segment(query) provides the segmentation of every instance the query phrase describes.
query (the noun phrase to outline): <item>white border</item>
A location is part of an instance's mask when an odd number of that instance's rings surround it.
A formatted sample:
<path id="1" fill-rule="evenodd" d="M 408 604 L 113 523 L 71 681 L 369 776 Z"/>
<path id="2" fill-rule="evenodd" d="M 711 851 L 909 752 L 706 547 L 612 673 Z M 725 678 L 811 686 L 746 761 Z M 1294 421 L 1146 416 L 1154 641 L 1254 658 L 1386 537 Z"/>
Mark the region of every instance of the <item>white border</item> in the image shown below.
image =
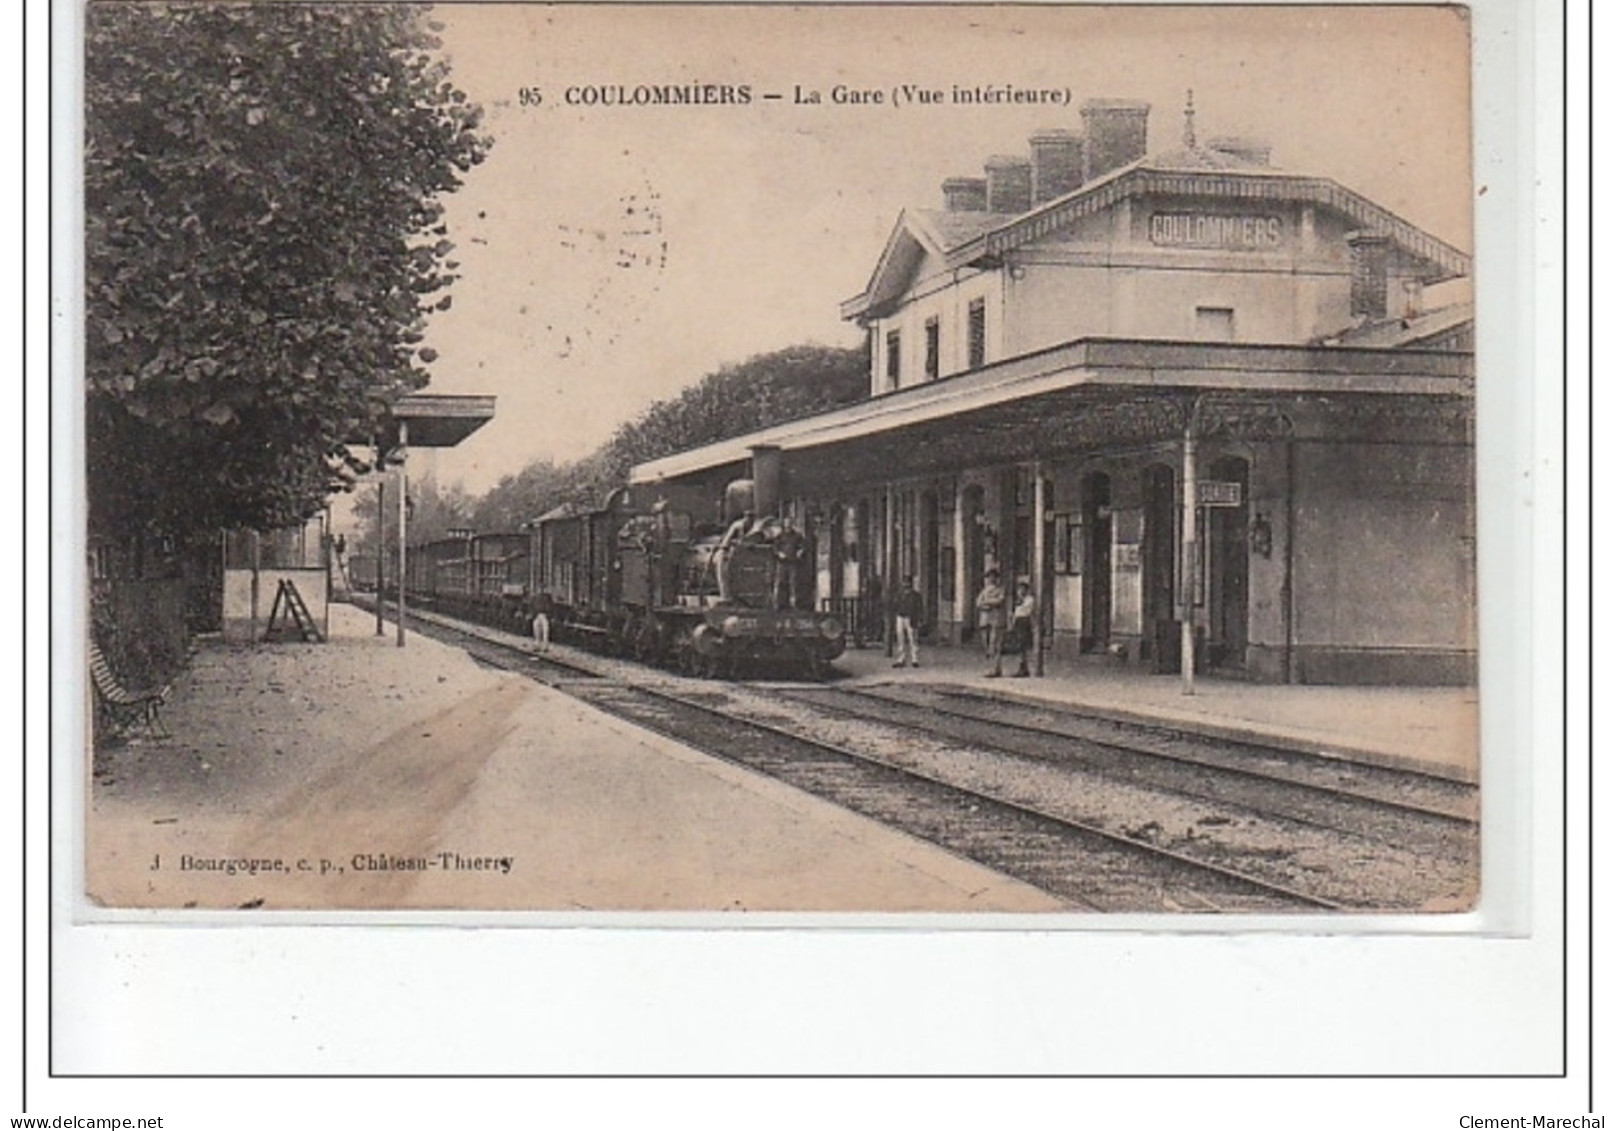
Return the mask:
<path id="1" fill-rule="evenodd" d="M 1364 937 L 1006 933 L 580 931 L 300 928 L 218 930 L 120 926 L 58 927 L 55 988 L 58 1056 L 144 1071 L 395 1072 L 1351 1072 L 1556 1073 L 1560 1065 L 1559 687 L 1561 474 L 1558 384 L 1559 14 L 1547 0 L 1477 4 L 1477 183 L 1489 186 L 1477 203 L 1482 352 L 1534 377 L 1515 402 L 1483 383 L 1480 395 L 1482 585 L 1518 598 L 1483 606 L 1483 712 L 1487 744 L 1523 744 L 1534 756 L 1501 769 L 1486 761 L 1487 803 L 1530 809 L 1532 898 L 1493 935 Z M 30 681 L 30 1003 L 31 1113 L 229 1115 L 235 1125 L 339 1124 L 296 1105 L 358 1097 L 361 1125 L 430 1126 L 438 1114 L 504 1110 L 494 1085 L 434 1087 L 321 1081 L 237 1083 L 44 1080 L 44 743 L 39 679 Z M 1267 1081 L 1245 1085 L 1190 1081 L 1086 1081 L 1088 1102 L 1199 1122 L 1248 1087 L 1244 1126 L 1344 1126 L 1378 1113 L 1384 1126 L 1455 1125 L 1460 1114 L 1580 1113 L 1585 1102 L 1585 1076 L 1569 1080 Z M 1059 1094 L 1047 1086 L 901 1089 L 905 1122 L 929 1110 L 997 1122 Z M 1572 804 L 1569 1068 L 1585 1066 L 1584 810 Z M 756 1089 L 724 1084 L 700 1089 L 702 1120 L 729 1127 L 783 1121 L 810 1108 L 744 1102 Z M 32 318 L 30 533 L 41 523 L 40 318 Z M 656 1119 L 656 1089 L 617 1085 L 626 1108 Z M 870 1090 L 847 1084 L 780 1090 L 861 1101 Z M 72 211 L 55 215 L 58 249 L 75 247 L 81 227 Z M 38 611 L 30 612 L 30 672 L 46 672 Z M 29 539 L 32 605 L 45 584 L 38 536 Z M 58 149 L 58 189 L 76 185 L 76 154 Z M 1587 788 L 1577 743 L 1568 785 L 1579 801 Z M 43 265 L 39 223 L 30 226 L 31 273 Z M 55 564 L 76 572 L 82 556 L 59 546 Z M 72 571 L 56 574 L 57 593 L 82 591 Z M 57 432 L 56 471 L 74 450 Z M 72 694 L 57 694 L 57 711 L 78 715 Z M 33 204 L 42 202 L 37 159 L 30 170 Z M 1520 507 L 1529 510 L 1532 538 L 1521 538 Z M 551 1086 L 562 1102 L 582 1087 Z M 29 48 L 41 60 L 36 18 Z"/>

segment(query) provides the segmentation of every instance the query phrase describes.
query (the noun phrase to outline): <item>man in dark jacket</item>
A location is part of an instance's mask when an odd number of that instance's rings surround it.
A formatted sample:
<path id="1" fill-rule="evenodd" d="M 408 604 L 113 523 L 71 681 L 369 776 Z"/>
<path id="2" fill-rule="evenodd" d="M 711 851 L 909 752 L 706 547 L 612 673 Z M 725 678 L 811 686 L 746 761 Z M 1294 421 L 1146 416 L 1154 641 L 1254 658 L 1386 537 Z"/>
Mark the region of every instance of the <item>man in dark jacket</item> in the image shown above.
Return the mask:
<path id="1" fill-rule="evenodd" d="M 804 549 L 804 538 L 796 529 L 791 519 L 787 516 L 782 521 L 772 540 L 774 560 L 774 601 L 776 610 L 787 610 L 799 608 L 800 603 L 798 588 Z"/>
<path id="2" fill-rule="evenodd" d="M 897 598 L 894 606 L 897 658 L 894 667 L 902 667 L 906 663 L 912 667 L 918 667 L 918 631 L 924 615 L 924 600 L 914 587 L 914 580 L 911 575 L 904 579 L 904 588 Z"/>

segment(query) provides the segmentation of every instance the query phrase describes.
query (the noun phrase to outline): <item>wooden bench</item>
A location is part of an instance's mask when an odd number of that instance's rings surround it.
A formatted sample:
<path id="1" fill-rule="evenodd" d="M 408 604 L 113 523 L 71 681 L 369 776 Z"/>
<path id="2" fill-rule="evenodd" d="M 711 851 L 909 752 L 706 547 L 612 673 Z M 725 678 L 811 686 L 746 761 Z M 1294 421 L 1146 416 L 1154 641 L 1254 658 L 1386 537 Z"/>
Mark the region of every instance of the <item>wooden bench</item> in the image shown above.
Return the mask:
<path id="1" fill-rule="evenodd" d="M 89 645 L 90 674 L 103 715 L 115 733 L 121 733 L 136 722 L 143 722 L 150 733 L 164 737 L 169 735 L 160 719 L 159 710 L 171 690 L 171 685 L 165 684 L 159 688 L 132 690 L 124 686 L 112 671 L 98 644 L 93 639 Z"/>

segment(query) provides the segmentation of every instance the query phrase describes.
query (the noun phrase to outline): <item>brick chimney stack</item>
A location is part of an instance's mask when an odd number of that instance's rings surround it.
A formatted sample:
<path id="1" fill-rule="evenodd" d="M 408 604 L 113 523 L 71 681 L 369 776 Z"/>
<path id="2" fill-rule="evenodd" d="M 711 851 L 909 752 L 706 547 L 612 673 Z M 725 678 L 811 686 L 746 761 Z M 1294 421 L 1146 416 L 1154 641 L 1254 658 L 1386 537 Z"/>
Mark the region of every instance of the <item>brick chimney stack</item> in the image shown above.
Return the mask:
<path id="1" fill-rule="evenodd" d="M 1144 101 L 1123 99 L 1090 99 L 1080 108 L 1086 135 L 1084 152 L 1083 181 L 1089 181 L 1143 157 L 1147 151 L 1147 133 L 1150 104 Z"/>
<path id="2" fill-rule="evenodd" d="M 1032 164 L 1027 158 L 1007 155 L 995 155 L 985 162 L 988 210 L 995 213 L 1016 213 L 1028 211 L 1032 205 Z"/>
<path id="3" fill-rule="evenodd" d="M 1387 276 L 1391 242 L 1386 236 L 1374 233 L 1359 231 L 1348 235 L 1347 240 L 1351 257 L 1350 307 L 1352 316 L 1370 321 L 1383 320 L 1387 315 Z"/>
<path id="4" fill-rule="evenodd" d="M 1030 138 L 1032 161 L 1032 195 L 1034 204 L 1040 204 L 1080 187 L 1083 181 L 1082 170 L 1084 139 L 1078 132 L 1065 129 L 1044 129 L 1033 133 Z"/>
<path id="5" fill-rule="evenodd" d="M 952 177 L 941 182 L 946 211 L 953 212 L 986 211 L 988 204 L 988 184 L 986 178 L 966 177 Z"/>

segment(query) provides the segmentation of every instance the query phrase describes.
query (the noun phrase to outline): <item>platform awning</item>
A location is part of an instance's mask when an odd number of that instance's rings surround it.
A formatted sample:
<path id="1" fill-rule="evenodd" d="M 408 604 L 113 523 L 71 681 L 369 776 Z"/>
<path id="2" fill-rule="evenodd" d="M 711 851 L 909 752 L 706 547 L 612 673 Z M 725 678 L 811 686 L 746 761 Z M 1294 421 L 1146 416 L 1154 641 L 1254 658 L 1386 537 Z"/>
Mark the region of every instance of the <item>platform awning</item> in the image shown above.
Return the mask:
<path id="1" fill-rule="evenodd" d="M 1473 401 L 1473 355 L 1453 352 L 1085 339 L 878 397 L 636 466 L 630 475 L 633 483 L 667 482 L 741 469 L 755 446 L 777 447 L 798 471 L 813 465 L 813 478 L 836 472 L 855 474 L 883 464 L 915 471 L 982 460 L 1022 459 L 1077 447 L 1181 435 L 1180 412 L 1197 397 L 1211 397 L 1229 409 L 1242 404 L 1259 413 L 1278 402 L 1291 406 L 1327 398 L 1373 399 L 1389 405 L 1440 400 Z"/>
<path id="2" fill-rule="evenodd" d="M 402 430 L 400 424 L 407 424 L 407 446 L 437 448 L 454 447 L 494 417 L 496 397 L 492 396 L 417 394 L 406 396 L 395 402 L 375 439 L 388 451 L 397 447 Z M 359 437 L 355 442 L 367 445 L 371 443 L 371 437 Z"/>

